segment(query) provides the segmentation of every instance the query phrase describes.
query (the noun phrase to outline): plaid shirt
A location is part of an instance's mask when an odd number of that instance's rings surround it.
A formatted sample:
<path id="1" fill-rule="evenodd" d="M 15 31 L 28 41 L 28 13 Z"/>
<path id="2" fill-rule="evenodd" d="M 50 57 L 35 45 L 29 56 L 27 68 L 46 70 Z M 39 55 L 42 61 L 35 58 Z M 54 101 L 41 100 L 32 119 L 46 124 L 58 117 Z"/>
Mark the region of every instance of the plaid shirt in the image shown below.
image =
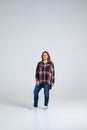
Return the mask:
<path id="1" fill-rule="evenodd" d="M 50 85 L 53 83 L 54 85 L 55 79 L 55 75 L 54 66 L 53 62 L 49 61 L 51 62 L 43 63 L 43 61 L 39 61 L 41 62 L 38 62 L 36 69 L 36 73 L 35 78 L 36 76 L 36 81 L 39 81 L 41 83 L 46 83 Z"/>

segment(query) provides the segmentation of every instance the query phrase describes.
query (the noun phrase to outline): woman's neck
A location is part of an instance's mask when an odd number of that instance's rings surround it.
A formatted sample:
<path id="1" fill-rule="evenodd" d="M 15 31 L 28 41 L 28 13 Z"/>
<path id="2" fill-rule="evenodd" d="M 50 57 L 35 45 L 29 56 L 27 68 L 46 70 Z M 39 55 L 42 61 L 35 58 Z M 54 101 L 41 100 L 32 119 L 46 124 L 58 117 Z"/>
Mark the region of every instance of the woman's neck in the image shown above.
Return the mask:
<path id="1" fill-rule="evenodd" d="M 49 62 L 47 60 L 43 60 L 44 64 L 45 63 Z"/>

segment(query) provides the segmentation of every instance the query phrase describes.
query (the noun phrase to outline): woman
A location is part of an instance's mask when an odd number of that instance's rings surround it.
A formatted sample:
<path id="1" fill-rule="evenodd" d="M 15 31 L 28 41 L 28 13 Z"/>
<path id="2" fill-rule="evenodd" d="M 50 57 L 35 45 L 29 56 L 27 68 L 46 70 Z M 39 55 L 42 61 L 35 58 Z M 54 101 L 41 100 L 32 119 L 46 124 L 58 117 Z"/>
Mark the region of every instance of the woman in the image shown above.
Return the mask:
<path id="1" fill-rule="evenodd" d="M 35 77 L 36 79 L 36 83 L 33 93 L 34 91 L 34 108 L 37 108 L 38 106 L 38 100 L 39 96 L 38 95 L 41 89 L 43 88 L 44 90 L 44 108 L 46 109 L 48 108 L 49 96 L 49 90 L 52 89 L 53 85 L 54 87 L 55 77 L 54 65 L 50 58 L 50 56 L 48 52 L 47 51 L 43 51 L 41 56 L 42 60 L 38 62 L 36 69 L 36 73 Z"/>

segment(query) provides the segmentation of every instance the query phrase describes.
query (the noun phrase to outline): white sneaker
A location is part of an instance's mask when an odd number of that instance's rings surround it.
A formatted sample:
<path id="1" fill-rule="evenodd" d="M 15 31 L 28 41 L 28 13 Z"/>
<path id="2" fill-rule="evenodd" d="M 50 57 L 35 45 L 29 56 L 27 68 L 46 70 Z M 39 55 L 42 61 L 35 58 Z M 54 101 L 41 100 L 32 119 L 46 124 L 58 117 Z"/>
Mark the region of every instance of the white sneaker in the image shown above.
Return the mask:
<path id="1" fill-rule="evenodd" d="M 48 109 L 48 106 L 44 106 L 44 109 Z"/>
<path id="2" fill-rule="evenodd" d="M 38 107 L 34 107 L 33 105 L 33 110 L 38 110 Z"/>

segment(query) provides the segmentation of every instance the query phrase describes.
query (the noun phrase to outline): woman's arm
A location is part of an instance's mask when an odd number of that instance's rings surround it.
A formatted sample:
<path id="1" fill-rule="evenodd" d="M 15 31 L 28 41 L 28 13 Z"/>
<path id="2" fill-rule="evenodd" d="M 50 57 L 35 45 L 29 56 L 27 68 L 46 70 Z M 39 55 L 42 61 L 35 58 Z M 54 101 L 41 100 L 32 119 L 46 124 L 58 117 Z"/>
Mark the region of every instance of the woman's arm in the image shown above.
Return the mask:
<path id="1" fill-rule="evenodd" d="M 55 82 L 55 71 L 54 64 L 52 62 L 51 69 L 51 75 L 52 73 L 51 78 L 51 86 L 53 86 Z"/>

